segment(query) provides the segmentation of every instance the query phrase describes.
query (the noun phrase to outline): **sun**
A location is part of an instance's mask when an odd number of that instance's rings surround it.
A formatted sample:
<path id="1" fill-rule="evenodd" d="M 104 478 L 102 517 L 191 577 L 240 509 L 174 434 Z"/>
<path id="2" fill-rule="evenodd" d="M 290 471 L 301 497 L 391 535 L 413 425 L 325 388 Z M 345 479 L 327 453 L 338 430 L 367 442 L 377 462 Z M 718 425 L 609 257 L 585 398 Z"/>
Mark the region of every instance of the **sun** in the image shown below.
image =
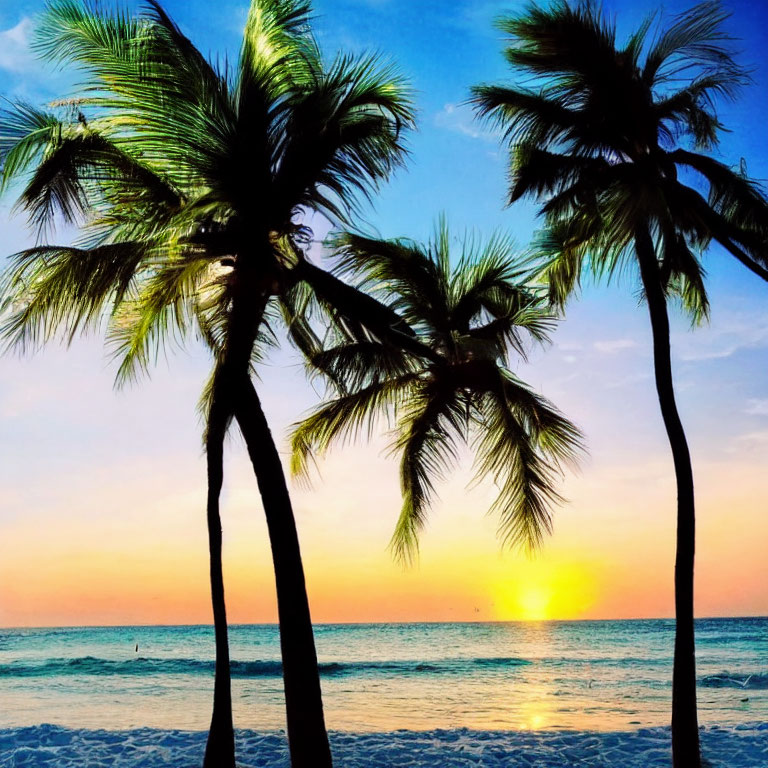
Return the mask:
<path id="1" fill-rule="evenodd" d="M 525 585 L 519 591 L 516 597 L 517 607 L 517 613 L 522 620 L 533 621 L 539 621 L 546 620 L 550 615 L 549 610 L 552 602 L 553 592 L 551 588 L 543 586 Z"/>
<path id="2" fill-rule="evenodd" d="M 579 618 L 595 600 L 594 578 L 580 566 L 567 563 L 553 563 L 531 562 L 517 565 L 514 578 L 506 577 L 492 587 L 496 614 L 499 620 L 538 621 Z"/>
<path id="3" fill-rule="evenodd" d="M 499 617 L 506 620 L 541 621 L 551 618 L 555 593 L 550 585 L 541 581 L 521 581 L 511 585 L 507 584 L 496 595 L 496 604 Z"/>

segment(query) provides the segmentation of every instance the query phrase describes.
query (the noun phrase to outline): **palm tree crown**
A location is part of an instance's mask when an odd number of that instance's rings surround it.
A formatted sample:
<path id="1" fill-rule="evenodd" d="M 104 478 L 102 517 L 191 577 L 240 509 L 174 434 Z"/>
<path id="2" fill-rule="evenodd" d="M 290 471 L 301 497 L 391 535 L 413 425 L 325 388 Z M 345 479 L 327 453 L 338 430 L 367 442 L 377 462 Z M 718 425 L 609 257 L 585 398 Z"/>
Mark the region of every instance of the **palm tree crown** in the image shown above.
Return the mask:
<path id="1" fill-rule="evenodd" d="M 561 304 L 577 286 L 585 267 L 598 276 L 615 274 L 633 262 L 633 244 L 638 227 L 647 227 L 656 247 L 661 281 L 668 295 L 678 296 L 697 319 L 706 315 L 707 305 L 699 254 L 714 239 L 750 269 L 768 280 L 768 206 L 762 189 L 741 170 L 735 170 L 704 153 L 717 147 L 722 126 L 716 114 L 716 99 L 734 97 L 747 80 L 747 72 L 734 62 L 722 24 L 726 16 L 717 2 L 703 2 L 678 17 L 669 28 L 650 37 L 652 19 L 646 20 L 621 48 L 617 43 L 616 31 L 593 2 L 570 3 L 560 0 L 546 10 L 534 5 L 524 15 L 502 20 L 498 26 L 513 39 L 504 54 L 514 69 L 531 77 L 535 87 L 480 86 L 474 89 L 474 101 L 480 113 L 498 121 L 513 149 L 509 203 L 529 195 L 541 200 L 547 228 L 539 244 L 553 259 L 546 273 L 554 300 Z"/>
<path id="2" fill-rule="evenodd" d="M 20 202 L 42 235 L 57 215 L 81 225 L 82 236 L 76 247 L 41 246 L 17 254 L 4 286 L 16 309 L 4 328 L 15 342 L 36 342 L 62 330 L 71 336 L 107 311 L 112 315 L 111 334 L 122 360 L 121 377 L 148 363 L 159 340 L 170 331 L 183 333 L 195 318 L 204 336 L 220 349 L 234 293 L 244 284 L 250 299 L 280 295 L 287 313 L 300 292 L 288 272 L 304 258 L 301 250 L 309 233 L 300 222 L 302 212 L 314 209 L 342 222 L 403 159 L 402 131 L 413 123 L 406 84 L 395 72 L 372 57 L 340 57 L 326 65 L 309 31 L 309 4 L 298 0 L 255 0 L 251 6 L 237 65 L 209 63 L 153 0 L 139 17 L 108 13 L 74 0 L 53 2 L 38 34 L 38 47 L 47 57 L 82 68 L 86 78 L 78 96 L 44 111 L 22 103 L 10 105 L 0 117 L 0 154 L 3 186 L 23 180 Z M 269 326 L 249 334 L 267 339 Z"/>
<path id="3" fill-rule="evenodd" d="M 405 349 L 344 328 L 337 328 L 330 346 L 312 357 L 311 364 L 326 376 L 338 397 L 319 407 L 293 433 L 293 472 L 304 474 L 315 452 L 323 453 L 330 444 L 367 426 L 369 432 L 377 416 L 395 415 L 392 450 L 401 456 L 400 472 L 403 505 L 391 544 L 397 556 L 406 560 L 413 554 L 434 490 L 434 482 L 457 457 L 457 447 L 468 440 L 477 453 L 477 477 L 491 476 L 500 490 L 492 509 L 500 516 L 500 532 L 505 542 L 535 546 L 551 527 L 551 503 L 561 501 L 554 482 L 562 463 L 574 460 L 581 446 L 578 429 L 543 398 L 531 391 L 509 368 L 510 351 L 526 358 L 526 339 L 543 343 L 554 321 L 537 294 L 523 284 L 529 272 L 510 261 L 512 245 L 507 238 L 497 235 L 484 244 L 469 238 L 464 241 L 460 258 L 451 268 L 449 232 L 442 222 L 433 239 L 424 245 L 408 240 L 377 240 L 349 232 L 336 237 L 333 243 L 340 273 L 356 276 L 359 287 L 386 301 L 415 332 L 420 349 L 413 344 Z"/>

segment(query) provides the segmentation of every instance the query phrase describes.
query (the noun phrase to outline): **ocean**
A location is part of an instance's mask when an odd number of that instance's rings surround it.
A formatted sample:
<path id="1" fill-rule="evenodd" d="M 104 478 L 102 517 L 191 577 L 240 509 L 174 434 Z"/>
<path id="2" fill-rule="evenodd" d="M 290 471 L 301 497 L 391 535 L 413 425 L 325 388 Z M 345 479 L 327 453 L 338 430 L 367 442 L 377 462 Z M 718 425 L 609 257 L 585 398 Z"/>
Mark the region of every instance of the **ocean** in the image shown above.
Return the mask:
<path id="1" fill-rule="evenodd" d="M 669 724 L 674 622 L 667 620 L 572 622 L 316 625 L 316 637 L 328 728 L 338 732 L 370 733 L 400 730 L 467 729 L 482 731 L 629 731 Z M 0 629 L 0 729 L 52 724 L 67 728 L 121 730 L 137 728 L 205 730 L 209 723 L 213 682 L 213 629 L 209 626 L 131 626 L 99 628 Z M 768 722 L 768 618 L 704 619 L 696 624 L 701 724 L 733 727 L 743 723 Z M 235 726 L 264 733 L 285 727 L 278 632 L 273 625 L 237 625 L 230 628 Z"/>

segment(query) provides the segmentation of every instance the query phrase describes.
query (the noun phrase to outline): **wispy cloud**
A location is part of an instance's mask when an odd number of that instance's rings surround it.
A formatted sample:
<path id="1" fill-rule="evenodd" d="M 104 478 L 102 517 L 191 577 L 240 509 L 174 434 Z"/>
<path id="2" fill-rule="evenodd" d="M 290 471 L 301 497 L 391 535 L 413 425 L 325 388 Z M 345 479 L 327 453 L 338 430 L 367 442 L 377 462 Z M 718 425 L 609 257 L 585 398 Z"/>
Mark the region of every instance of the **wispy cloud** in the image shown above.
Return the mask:
<path id="1" fill-rule="evenodd" d="M 30 39 L 33 28 L 33 23 L 31 17 L 24 17 L 13 27 L 0 31 L 0 68 L 15 73 L 24 73 L 38 69 L 40 65 L 30 48 Z"/>
<path id="2" fill-rule="evenodd" d="M 628 338 L 622 338 L 620 339 L 600 341 L 593 342 L 594 349 L 605 354 L 614 354 L 626 350 L 636 348 L 638 345 L 636 341 Z"/>
<path id="3" fill-rule="evenodd" d="M 749 450 L 755 451 L 768 446 L 768 430 L 763 430 L 743 434 L 738 436 L 735 441 L 736 443 L 737 449 L 742 448 Z"/>
<path id="4" fill-rule="evenodd" d="M 759 399 L 753 398 L 748 400 L 744 411 L 746 414 L 753 415 L 768 416 L 768 399 Z"/>
<path id="5" fill-rule="evenodd" d="M 578 352 L 583 351 L 584 345 L 580 343 L 564 342 L 557 342 L 555 345 L 556 348 L 563 352 Z"/>
<path id="6" fill-rule="evenodd" d="M 606 388 L 611 389 L 618 389 L 636 384 L 640 382 L 648 380 L 652 375 L 648 372 L 637 372 L 620 377 L 607 380 L 605 384 Z"/>
<path id="7" fill-rule="evenodd" d="M 462 134 L 471 138 L 489 142 L 495 142 L 499 139 L 496 133 L 487 129 L 476 119 L 472 110 L 468 105 L 452 103 L 447 103 L 442 110 L 435 115 L 434 124 L 440 128 Z"/>
<path id="8" fill-rule="evenodd" d="M 679 334 L 673 340 L 674 347 L 678 350 L 681 359 L 688 362 L 722 359 L 729 357 L 742 350 L 768 347 L 768 311 L 758 313 L 733 313 L 719 317 L 716 326 L 691 333 Z"/>
<path id="9" fill-rule="evenodd" d="M 499 0 L 467 0 L 463 2 L 455 2 L 451 7 L 451 12 L 440 14 L 439 23 L 444 26 L 458 30 L 464 35 L 470 34 L 483 36 L 496 41 L 498 36 L 493 23 L 505 9 L 503 2 L 500 6 Z"/>

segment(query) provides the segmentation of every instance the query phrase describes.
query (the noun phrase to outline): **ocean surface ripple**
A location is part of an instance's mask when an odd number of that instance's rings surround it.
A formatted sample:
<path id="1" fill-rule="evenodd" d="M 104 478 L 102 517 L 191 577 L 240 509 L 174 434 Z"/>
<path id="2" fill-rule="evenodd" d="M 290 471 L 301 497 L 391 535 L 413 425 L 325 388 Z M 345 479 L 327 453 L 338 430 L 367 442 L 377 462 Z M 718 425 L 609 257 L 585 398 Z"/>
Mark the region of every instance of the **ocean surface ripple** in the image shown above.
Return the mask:
<path id="1" fill-rule="evenodd" d="M 659 621 L 317 625 L 316 636 L 327 723 L 334 730 L 356 733 L 468 728 L 484 731 L 622 731 L 665 726 L 669 723 L 674 622 Z M 214 668 L 213 630 L 211 626 L 144 627 L 72 628 L 0 630 L 0 728 L 36 726 L 44 722 L 71 728 L 110 729 L 150 728 L 204 731 L 209 724 Z M 735 727 L 750 722 L 768 722 L 768 618 L 700 620 L 696 623 L 700 718 L 704 725 Z M 230 628 L 235 725 L 259 732 L 285 727 L 278 629 L 271 625 L 237 625 Z"/>

